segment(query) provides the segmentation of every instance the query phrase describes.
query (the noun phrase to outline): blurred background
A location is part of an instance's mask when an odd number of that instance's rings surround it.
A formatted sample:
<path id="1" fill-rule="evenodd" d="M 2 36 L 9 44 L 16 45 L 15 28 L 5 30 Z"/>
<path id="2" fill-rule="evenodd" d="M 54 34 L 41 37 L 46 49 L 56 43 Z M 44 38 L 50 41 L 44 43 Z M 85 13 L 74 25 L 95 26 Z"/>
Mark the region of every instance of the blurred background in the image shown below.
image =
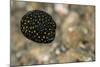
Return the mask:
<path id="1" fill-rule="evenodd" d="M 30 65 L 47 64 L 69 63 L 74 62 L 81 62 L 94 61 L 95 59 L 95 6 L 85 5 L 64 4 L 48 3 L 30 2 L 21 1 L 11 0 L 11 36 L 11 47 L 10 45 L 11 52 L 10 57 L 11 65 Z M 28 11 L 33 10 L 37 10 L 35 9 L 42 10 L 48 13 L 52 16 L 55 21 L 57 25 L 56 34 L 55 40 L 51 43 L 48 44 L 44 44 L 36 43 L 30 40 L 23 36 L 23 35 L 20 30 L 20 23 L 21 19 Z"/>

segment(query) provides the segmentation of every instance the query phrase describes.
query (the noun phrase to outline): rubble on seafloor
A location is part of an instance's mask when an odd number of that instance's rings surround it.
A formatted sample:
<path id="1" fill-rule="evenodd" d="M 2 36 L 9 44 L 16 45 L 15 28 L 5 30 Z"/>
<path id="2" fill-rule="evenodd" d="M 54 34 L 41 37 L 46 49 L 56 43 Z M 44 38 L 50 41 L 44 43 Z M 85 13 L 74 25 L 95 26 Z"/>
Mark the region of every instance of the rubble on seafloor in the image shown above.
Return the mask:
<path id="1" fill-rule="evenodd" d="M 17 2 L 12 2 L 11 7 L 11 56 L 11 65 L 32 65 L 43 64 L 62 63 L 77 62 L 94 61 L 95 59 L 95 8 L 94 6 L 84 5 L 65 4 L 59 4 L 41 3 L 23 2 L 19 2 L 19 1 Z M 55 40 L 51 43 L 47 44 L 39 44 L 29 40 L 23 36 L 19 28 L 20 28 L 20 22 L 21 18 L 26 12 L 30 10 L 34 10 L 35 9 L 40 9 L 45 11 L 49 13 L 54 19 L 57 25 L 56 34 Z M 59 9 L 58 7 L 59 5 Z"/>

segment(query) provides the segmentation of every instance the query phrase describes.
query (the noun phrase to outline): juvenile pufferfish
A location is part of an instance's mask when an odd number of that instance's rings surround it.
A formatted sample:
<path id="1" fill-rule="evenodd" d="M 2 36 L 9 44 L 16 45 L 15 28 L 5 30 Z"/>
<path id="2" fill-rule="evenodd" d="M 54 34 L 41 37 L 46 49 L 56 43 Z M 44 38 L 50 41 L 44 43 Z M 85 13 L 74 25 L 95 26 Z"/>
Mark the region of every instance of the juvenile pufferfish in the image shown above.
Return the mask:
<path id="1" fill-rule="evenodd" d="M 47 13 L 43 11 L 39 10 L 35 10 L 27 12 L 23 17 L 22 17 L 20 25 L 21 31 L 25 37 L 29 39 L 38 43 L 48 43 L 52 42 L 55 38 L 56 26 L 56 24 L 52 17 Z"/>

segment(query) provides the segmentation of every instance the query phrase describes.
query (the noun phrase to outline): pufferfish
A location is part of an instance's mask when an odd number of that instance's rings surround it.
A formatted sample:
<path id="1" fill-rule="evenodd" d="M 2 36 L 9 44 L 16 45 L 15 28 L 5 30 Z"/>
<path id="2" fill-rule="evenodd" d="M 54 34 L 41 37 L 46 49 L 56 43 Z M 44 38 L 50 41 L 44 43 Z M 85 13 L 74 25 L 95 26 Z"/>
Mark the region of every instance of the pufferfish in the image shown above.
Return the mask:
<path id="1" fill-rule="evenodd" d="M 21 31 L 26 38 L 28 38 L 28 39 L 38 43 L 50 43 L 55 39 L 56 29 L 56 24 L 52 17 L 46 12 L 41 10 L 34 10 L 27 12 L 22 18 L 20 23 L 20 27 Z"/>

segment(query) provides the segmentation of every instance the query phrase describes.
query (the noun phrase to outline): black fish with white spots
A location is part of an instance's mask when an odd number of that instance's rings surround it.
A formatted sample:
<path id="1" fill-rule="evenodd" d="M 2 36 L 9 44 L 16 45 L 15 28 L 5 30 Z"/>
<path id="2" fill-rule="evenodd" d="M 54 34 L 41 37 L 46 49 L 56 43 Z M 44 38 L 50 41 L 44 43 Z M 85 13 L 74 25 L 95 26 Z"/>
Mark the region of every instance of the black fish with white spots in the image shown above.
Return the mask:
<path id="1" fill-rule="evenodd" d="M 34 10 L 32 11 L 27 12 L 23 17 L 22 17 L 20 25 L 21 31 L 25 37 L 35 42 L 40 43 L 50 43 L 55 39 L 56 31 L 56 24 L 52 17 L 47 13 L 43 11 L 39 10 Z"/>

